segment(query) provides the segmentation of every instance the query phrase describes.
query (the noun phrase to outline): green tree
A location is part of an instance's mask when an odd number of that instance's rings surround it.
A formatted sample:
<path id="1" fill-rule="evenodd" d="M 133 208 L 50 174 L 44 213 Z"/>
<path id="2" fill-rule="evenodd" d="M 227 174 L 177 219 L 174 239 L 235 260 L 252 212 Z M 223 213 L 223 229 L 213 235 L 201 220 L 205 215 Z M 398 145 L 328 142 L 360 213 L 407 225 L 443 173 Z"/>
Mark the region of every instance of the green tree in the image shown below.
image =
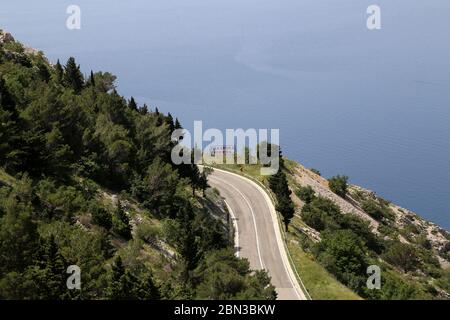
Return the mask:
<path id="1" fill-rule="evenodd" d="M 61 64 L 60 63 L 59 58 L 54 68 L 55 72 L 55 79 L 56 83 L 61 84 L 62 84 L 64 76 L 64 70 Z"/>
<path id="2" fill-rule="evenodd" d="M 90 75 L 88 79 L 86 84 L 88 87 L 92 87 L 95 88 L 96 84 L 95 80 L 95 76 L 92 70 L 91 69 Z"/>
<path id="3" fill-rule="evenodd" d="M 61 132 L 56 126 L 53 130 L 45 135 L 46 141 L 46 148 L 47 153 L 46 162 L 48 167 L 47 171 L 52 173 L 52 175 L 56 175 L 60 177 L 67 177 L 70 173 L 70 166 L 72 162 L 73 153 L 69 145 L 65 144 L 65 142 Z"/>
<path id="4" fill-rule="evenodd" d="M 60 252 L 53 235 L 51 235 L 49 239 L 43 239 L 41 252 L 36 265 L 27 270 L 27 276 L 29 280 L 34 283 L 31 290 L 35 299 L 48 299 L 53 300 L 69 298 L 69 292 L 66 285 L 66 273 L 67 263 Z"/>
<path id="5" fill-rule="evenodd" d="M 203 195 L 203 197 L 205 197 L 205 193 L 207 188 L 208 188 L 208 177 L 213 171 L 213 169 L 209 167 L 204 167 L 200 175 L 199 180 L 199 185 L 202 191 Z"/>
<path id="6" fill-rule="evenodd" d="M 41 80 L 47 82 L 49 82 L 51 78 L 51 74 L 48 67 L 47 66 L 43 61 L 39 61 L 37 64 L 38 71 L 38 75 Z"/>
<path id="7" fill-rule="evenodd" d="M 295 211 L 293 202 L 292 201 L 290 197 L 291 196 L 279 196 L 277 200 L 276 210 L 281 213 L 283 220 L 283 224 L 284 222 L 286 232 L 288 232 L 288 229 L 290 222 L 294 216 Z"/>
<path id="8" fill-rule="evenodd" d="M 143 180 L 139 177 L 135 180 L 131 188 L 133 195 L 137 197 L 143 203 L 145 207 L 152 211 L 159 216 L 166 216 L 173 217 L 178 211 L 176 204 L 178 203 L 179 193 L 184 186 L 177 173 L 173 170 L 171 165 L 163 162 L 160 158 L 156 158 L 148 168 Z"/>
<path id="9" fill-rule="evenodd" d="M 19 115 L 15 105 L 15 101 L 10 93 L 2 76 L 0 74 L 0 165 L 5 165 L 8 169 L 12 167 L 14 168 L 20 165 L 21 152 L 19 148 L 21 144 L 20 129 Z"/>
<path id="10" fill-rule="evenodd" d="M 136 102 L 134 98 L 135 97 L 131 97 L 130 102 L 129 100 L 128 107 L 132 110 L 137 111 L 138 109 L 137 103 Z"/>
<path id="11" fill-rule="evenodd" d="M 111 276 L 108 287 L 107 291 L 107 295 L 109 299 L 116 300 L 128 300 L 132 298 L 132 285 L 131 280 L 126 273 L 121 257 L 117 256 L 112 267 L 111 272 Z"/>
<path id="12" fill-rule="evenodd" d="M 159 288 L 155 284 L 151 275 L 147 272 L 142 275 L 141 279 L 135 276 L 128 270 L 124 267 L 121 257 L 117 256 L 111 270 L 108 288 L 106 290 L 108 298 L 114 300 L 136 300 L 140 299 L 145 300 L 152 300 L 160 298 Z"/>
<path id="13" fill-rule="evenodd" d="M 182 127 L 178 119 L 179 118 L 176 118 L 174 126 L 174 129 L 182 129 Z"/>
<path id="14" fill-rule="evenodd" d="M 288 231 L 289 224 L 295 213 L 294 204 L 291 199 L 290 196 L 292 192 L 289 187 L 286 175 L 283 171 L 284 165 L 284 160 L 283 160 L 281 151 L 280 149 L 279 154 L 280 168 L 276 174 L 270 176 L 269 181 L 269 185 L 271 189 L 276 195 L 277 201 L 276 209 L 282 216 L 286 231 Z M 271 146 L 268 146 L 270 151 Z"/>
<path id="15" fill-rule="evenodd" d="M 4 213 L 0 220 L 0 275 L 11 271 L 22 272 L 33 262 L 37 251 L 39 238 L 36 222 L 34 221 L 32 204 L 30 199 L 24 193 L 12 193 L 2 205 Z M 20 199 L 24 196 L 27 197 L 22 200 Z M 27 186 L 30 186 L 28 181 Z"/>
<path id="16" fill-rule="evenodd" d="M 76 94 L 79 94 L 83 88 L 84 84 L 84 79 L 82 73 L 81 73 L 79 65 L 77 65 L 74 58 L 70 57 L 68 60 L 64 69 L 63 84 L 69 88 L 73 89 Z"/>

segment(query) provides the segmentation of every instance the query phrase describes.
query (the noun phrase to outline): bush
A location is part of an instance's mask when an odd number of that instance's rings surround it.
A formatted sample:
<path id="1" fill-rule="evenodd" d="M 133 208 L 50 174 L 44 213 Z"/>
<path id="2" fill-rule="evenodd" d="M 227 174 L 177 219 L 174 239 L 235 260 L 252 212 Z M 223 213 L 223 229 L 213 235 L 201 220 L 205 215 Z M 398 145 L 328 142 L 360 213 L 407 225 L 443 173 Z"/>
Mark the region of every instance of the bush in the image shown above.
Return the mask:
<path id="1" fill-rule="evenodd" d="M 403 271 L 407 272 L 416 270 L 419 265 L 419 261 L 417 253 L 415 248 L 411 245 L 398 242 L 396 242 L 389 246 L 387 250 L 382 256 L 383 259 L 395 266 L 402 269 Z"/>
<path id="2" fill-rule="evenodd" d="M 381 204 L 376 201 L 372 199 L 367 199 L 369 200 L 364 201 L 361 206 L 364 211 L 376 220 L 380 221 L 384 218 L 388 219 L 392 219 L 394 215 L 394 214 L 390 208 L 388 207 L 383 203 L 381 203 Z"/>
<path id="3" fill-rule="evenodd" d="M 159 227 L 146 223 L 142 223 L 144 224 L 139 225 L 136 231 L 136 235 L 138 239 L 140 239 L 146 243 L 153 246 L 157 244 L 158 239 L 161 235 L 161 231 Z"/>
<path id="4" fill-rule="evenodd" d="M 364 201 L 361 206 L 363 210 L 373 218 L 378 221 L 382 219 L 384 216 L 382 211 L 380 207 L 377 202 L 371 199 Z"/>
<path id="5" fill-rule="evenodd" d="M 360 291 L 360 286 L 364 281 L 366 277 L 366 269 L 367 265 L 366 256 L 366 249 L 363 243 L 356 234 L 349 230 L 336 230 L 338 231 L 324 233 L 322 237 L 322 241 L 315 246 L 314 251 L 320 263 L 330 272 L 346 285 L 357 291 Z"/>
<path id="6" fill-rule="evenodd" d="M 346 176 L 342 176 L 338 175 L 329 179 L 329 186 L 331 190 L 332 191 L 343 198 L 345 198 L 347 194 L 348 184 L 348 177 Z"/>
<path id="7" fill-rule="evenodd" d="M 352 231 L 361 238 L 361 239 L 368 248 L 369 249 L 377 253 L 381 253 L 384 247 L 381 239 L 377 235 L 372 232 L 369 222 L 351 214 L 348 214 L 343 216 L 341 227 L 345 229 L 348 229 Z"/>
<path id="8" fill-rule="evenodd" d="M 249 264 L 247 260 L 236 258 L 232 250 L 228 250 L 211 251 L 205 258 L 197 268 L 193 271 L 193 283 L 196 288 L 196 299 L 206 299 L 221 300 L 236 299 L 247 300 L 251 299 L 268 300 L 275 300 L 277 296 L 275 289 L 270 283 L 270 278 L 265 271 L 258 271 L 254 272 L 249 268 Z"/>
<path id="9" fill-rule="evenodd" d="M 363 296 L 370 299 L 387 300 L 414 300 L 412 299 L 426 300 L 431 299 L 431 296 L 425 291 L 423 287 L 412 282 L 390 271 L 384 270 L 382 272 L 382 284 L 380 290 L 371 290 L 364 288 Z"/>
<path id="10" fill-rule="evenodd" d="M 310 226 L 318 231 L 322 231 L 328 228 L 334 229 L 338 229 L 340 224 L 342 220 L 342 215 L 339 207 L 330 200 L 322 197 L 317 197 L 310 203 L 303 206 L 301 214 L 303 221 Z"/>
<path id="11" fill-rule="evenodd" d="M 302 186 L 297 189 L 296 194 L 303 202 L 307 204 L 312 202 L 314 200 L 315 196 L 315 192 L 312 188 L 311 186 L 302 187 Z"/>
<path id="12" fill-rule="evenodd" d="M 441 272 L 441 277 L 435 281 L 435 284 L 441 288 L 448 292 L 450 292 L 450 269 L 448 269 Z"/>
<path id="13" fill-rule="evenodd" d="M 92 215 L 92 221 L 93 223 L 102 227 L 108 230 L 112 229 L 112 219 L 110 214 L 108 211 L 101 207 L 97 204 L 92 204 L 94 205 L 91 205 L 90 211 Z"/>
<path id="14" fill-rule="evenodd" d="M 127 240 L 129 240 L 133 237 L 131 232 L 132 230 L 128 216 L 122 208 L 120 200 L 119 200 L 117 204 L 117 207 L 112 219 L 113 227 L 113 231 L 122 237 Z"/>

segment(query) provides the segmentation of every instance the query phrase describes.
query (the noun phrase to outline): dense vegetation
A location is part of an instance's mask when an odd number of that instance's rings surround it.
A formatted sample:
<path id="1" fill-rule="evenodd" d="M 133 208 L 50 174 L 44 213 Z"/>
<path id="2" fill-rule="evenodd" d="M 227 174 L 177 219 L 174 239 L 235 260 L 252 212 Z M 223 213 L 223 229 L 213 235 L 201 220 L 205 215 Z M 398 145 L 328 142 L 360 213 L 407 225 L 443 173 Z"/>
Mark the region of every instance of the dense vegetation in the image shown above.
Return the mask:
<path id="1" fill-rule="evenodd" d="M 302 237 L 302 246 L 304 250 L 311 252 L 320 263 L 340 281 L 364 298 L 373 299 L 428 299 L 439 296 L 438 287 L 445 290 L 448 279 L 448 271 L 442 269 L 436 259 L 427 248 L 404 243 L 395 238 L 374 233 L 368 222 L 352 214 L 343 214 L 339 206 L 327 198 L 317 196 L 312 188 L 300 186 L 296 189 L 296 194 L 304 203 L 301 212 L 302 220 L 309 226 L 320 232 L 321 240 L 317 243 Z M 384 226 L 392 225 L 393 212 L 383 199 L 361 199 L 363 209 L 370 215 L 380 221 L 380 230 Z M 366 287 L 367 276 L 366 270 L 369 265 L 379 265 L 382 270 L 382 284 L 380 290 L 371 290 Z M 347 194 L 347 177 L 338 176 L 329 180 L 330 186 L 334 184 L 334 191 L 344 198 Z M 433 285 L 431 284 L 433 279 L 438 279 Z"/>
<path id="2" fill-rule="evenodd" d="M 19 42 L 0 43 L 0 299 L 124 299 L 225 298 L 274 299 L 276 294 L 265 271 L 252 273 L 247 262 L 234 257 L 227 232 L 221 223 L 203 206 L 207 175 L 193 165 L 174 166 L 169 158 L 173 143 L 170 138 L 172 130 L 180 127 L 178 120 L 145 106 L 139 107 L 133 98 L 126 100 L 114 88 L 115 75 L 93 71 L 86 80 L 73 57 L 63 66 L 59 63 L 50 65 L 41 53 L 26 53 Z M 66 270 L 69 265 L 80 266 L 82 274 L 82 290 L 68 290 L 66 286 L 67 275 Z M 147 257 L 147 248 L 162 247 L 169 257 L 164 265 L 153 265 Z M 130 211 L 139 212 L 138 220 L 155 221 L 164 226 L 145 224 L 137 225 Z M 203 195 L 196 193 L 197 188 L 203 190 Z"/>

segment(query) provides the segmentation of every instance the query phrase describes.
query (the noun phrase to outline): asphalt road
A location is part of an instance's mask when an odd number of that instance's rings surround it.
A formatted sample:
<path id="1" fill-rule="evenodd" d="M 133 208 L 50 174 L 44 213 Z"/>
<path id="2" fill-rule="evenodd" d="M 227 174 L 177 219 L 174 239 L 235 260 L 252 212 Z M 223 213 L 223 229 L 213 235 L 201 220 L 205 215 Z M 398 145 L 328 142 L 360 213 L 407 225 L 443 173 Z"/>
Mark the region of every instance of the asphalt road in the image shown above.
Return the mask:
<path id="1" fill-rule="evenodd" d="M 214 169 L 214 171 L 208 178 L 210 185 L 218 189 L 227 204 L 232 217 L 235 217 L 235 229 L 236 233 L 235 244 L 238 256 L 248 259 L 252 269 L 263 269 L 267 270 L 272 279 L 272 283 L 276 288 L 279 300 L 302 300 L 306 299 L 291 268 L 282 240 L 276 217 L 275 209 L 266 192 L 254 182 L 241 176 L 224 171 Z"/>

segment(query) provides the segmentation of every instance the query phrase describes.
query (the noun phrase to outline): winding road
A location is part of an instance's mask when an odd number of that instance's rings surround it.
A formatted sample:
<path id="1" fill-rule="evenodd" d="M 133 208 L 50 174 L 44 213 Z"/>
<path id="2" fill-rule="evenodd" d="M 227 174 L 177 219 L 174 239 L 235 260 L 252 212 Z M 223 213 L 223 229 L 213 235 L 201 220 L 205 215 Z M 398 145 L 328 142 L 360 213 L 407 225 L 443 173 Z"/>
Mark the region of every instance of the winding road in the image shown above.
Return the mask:
<path id="1" fill-rule="evenodd" d="M 277 220 L 275 209 L 268 195 L 260 185 L 240 175 L 217 169 L 207 178 L 210 186 L 219 190 L 227 205 L 234 222 L 236 254 L 241 257 L 249 259 L 251 269 L 263 269 L 267 270 L 277 291 L 279 300 L 306 300 L 305 296 L 290 265 Z"/>

